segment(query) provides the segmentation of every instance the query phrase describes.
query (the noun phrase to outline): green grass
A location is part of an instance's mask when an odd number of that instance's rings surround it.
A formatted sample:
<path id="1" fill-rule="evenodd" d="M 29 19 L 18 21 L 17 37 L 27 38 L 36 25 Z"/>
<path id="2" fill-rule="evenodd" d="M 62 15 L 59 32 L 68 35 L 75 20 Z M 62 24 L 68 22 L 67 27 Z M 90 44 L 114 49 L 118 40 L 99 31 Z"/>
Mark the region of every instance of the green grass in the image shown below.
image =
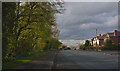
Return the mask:
<path id="1" fill-rule="evenodd" d="M 2 69 L 11 69 L 17 66 L 21 65 L 25 63 L 27 63 L 33 60 L 34 59 L 40 58 L 39 57 L 44 55 L 50 52 L 50 49 L 49 51 L 45 51 L 39 52 L 35 54 L 29 56 L 23 57 L 17 57 L 16 60 L 7 62 L 2 64 Z"/>

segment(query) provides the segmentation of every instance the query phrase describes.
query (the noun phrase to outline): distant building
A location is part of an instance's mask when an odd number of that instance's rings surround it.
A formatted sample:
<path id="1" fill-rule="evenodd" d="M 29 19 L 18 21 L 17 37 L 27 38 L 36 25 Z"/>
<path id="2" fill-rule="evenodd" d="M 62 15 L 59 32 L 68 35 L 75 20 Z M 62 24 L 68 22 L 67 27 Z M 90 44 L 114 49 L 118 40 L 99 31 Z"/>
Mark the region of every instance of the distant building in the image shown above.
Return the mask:
<path id="1" fill-rule="evenodd" d="M 114 45 L 118 45 L 119 42 L 120 44 L 120 31 L 114 30 L 114 32 L 110 33 L 102 34 L 104 35 L 98 34 L 100 35 L 92 38 L 90 43 L 91 43 L 92 46 L 103 46 L 103 42 L 104 43 L 106 39 L 110 39 L 116 44 Z"/>
<path id="2" fill-rule="evenodd" d="M 84 44 L 85 42 L 85 40 L 58 40 L 62 43 L 63 43 L 68 46 L 77 46 L 79 44 Z"/>

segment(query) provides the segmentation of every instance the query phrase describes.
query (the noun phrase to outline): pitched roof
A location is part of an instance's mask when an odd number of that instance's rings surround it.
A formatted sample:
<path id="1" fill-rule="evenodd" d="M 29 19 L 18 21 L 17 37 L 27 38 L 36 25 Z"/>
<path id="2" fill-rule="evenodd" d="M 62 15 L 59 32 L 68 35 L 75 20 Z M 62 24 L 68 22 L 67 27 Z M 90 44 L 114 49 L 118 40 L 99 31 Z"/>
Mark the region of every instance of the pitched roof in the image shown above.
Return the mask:
<path id="1" fill-rule="evenodd" d="M 106 34 L 103 34 L 100 38 L 100 39 L 104 39 L 106 36 Z"/>
<path id="2" fill-rule="evenodd" d="M 106 33 L 110 35 L 108 36 L 114 36 L 114 32 L 110 33 Z"/>

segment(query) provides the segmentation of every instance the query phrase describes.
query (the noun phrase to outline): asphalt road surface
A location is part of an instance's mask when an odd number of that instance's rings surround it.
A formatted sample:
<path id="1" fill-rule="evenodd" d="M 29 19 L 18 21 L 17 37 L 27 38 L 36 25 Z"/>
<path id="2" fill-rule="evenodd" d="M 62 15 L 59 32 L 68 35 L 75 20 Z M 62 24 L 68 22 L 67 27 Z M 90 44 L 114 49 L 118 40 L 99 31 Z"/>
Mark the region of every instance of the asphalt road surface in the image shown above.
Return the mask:
<path id="1" fill-rule="evenodd" d="M 69 50 L 62 50 L 57 54 L 54 64 L 54 69 L 118 69 L 118 56 L 116 55 L 106 55 L 101 52 L 93 51 L 83 51 Z"/>

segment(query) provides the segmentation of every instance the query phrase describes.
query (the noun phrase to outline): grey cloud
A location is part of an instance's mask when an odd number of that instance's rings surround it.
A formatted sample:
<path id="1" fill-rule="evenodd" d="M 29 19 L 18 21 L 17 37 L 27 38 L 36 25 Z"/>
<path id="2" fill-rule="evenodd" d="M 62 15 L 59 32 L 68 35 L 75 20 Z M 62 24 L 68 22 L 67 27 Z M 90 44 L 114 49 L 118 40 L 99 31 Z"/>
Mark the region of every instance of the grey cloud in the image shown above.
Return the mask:
<path id="1" fill-rule="evenodd" d="M 110 31 L 114 31 L 112 30 L 117 29 L 118 23 L 118 18 L 117 20 L 118 15 L 118 11 L 117 2 L 115 3 L 116 2 L 109 3 L 109 2 L 93 3 L 89 2 L 85 3 L 83 1 L 83 3 L 81 2 L 77 3 L 71 2 L 73 3 L 66 3 L 65 6 L 66 10 L 64 14 L 62 15 L 58 15 L 56 16 L 57 20 L 57 23 L 61 30 L 60 34 L 59 39 L 77 39 L 79 40 L 88 39 L 94 36 L 95 36 L 95 30 L 97 27 L 99 31 L 97 32 L 101 33 L 105 33 Z"/>

